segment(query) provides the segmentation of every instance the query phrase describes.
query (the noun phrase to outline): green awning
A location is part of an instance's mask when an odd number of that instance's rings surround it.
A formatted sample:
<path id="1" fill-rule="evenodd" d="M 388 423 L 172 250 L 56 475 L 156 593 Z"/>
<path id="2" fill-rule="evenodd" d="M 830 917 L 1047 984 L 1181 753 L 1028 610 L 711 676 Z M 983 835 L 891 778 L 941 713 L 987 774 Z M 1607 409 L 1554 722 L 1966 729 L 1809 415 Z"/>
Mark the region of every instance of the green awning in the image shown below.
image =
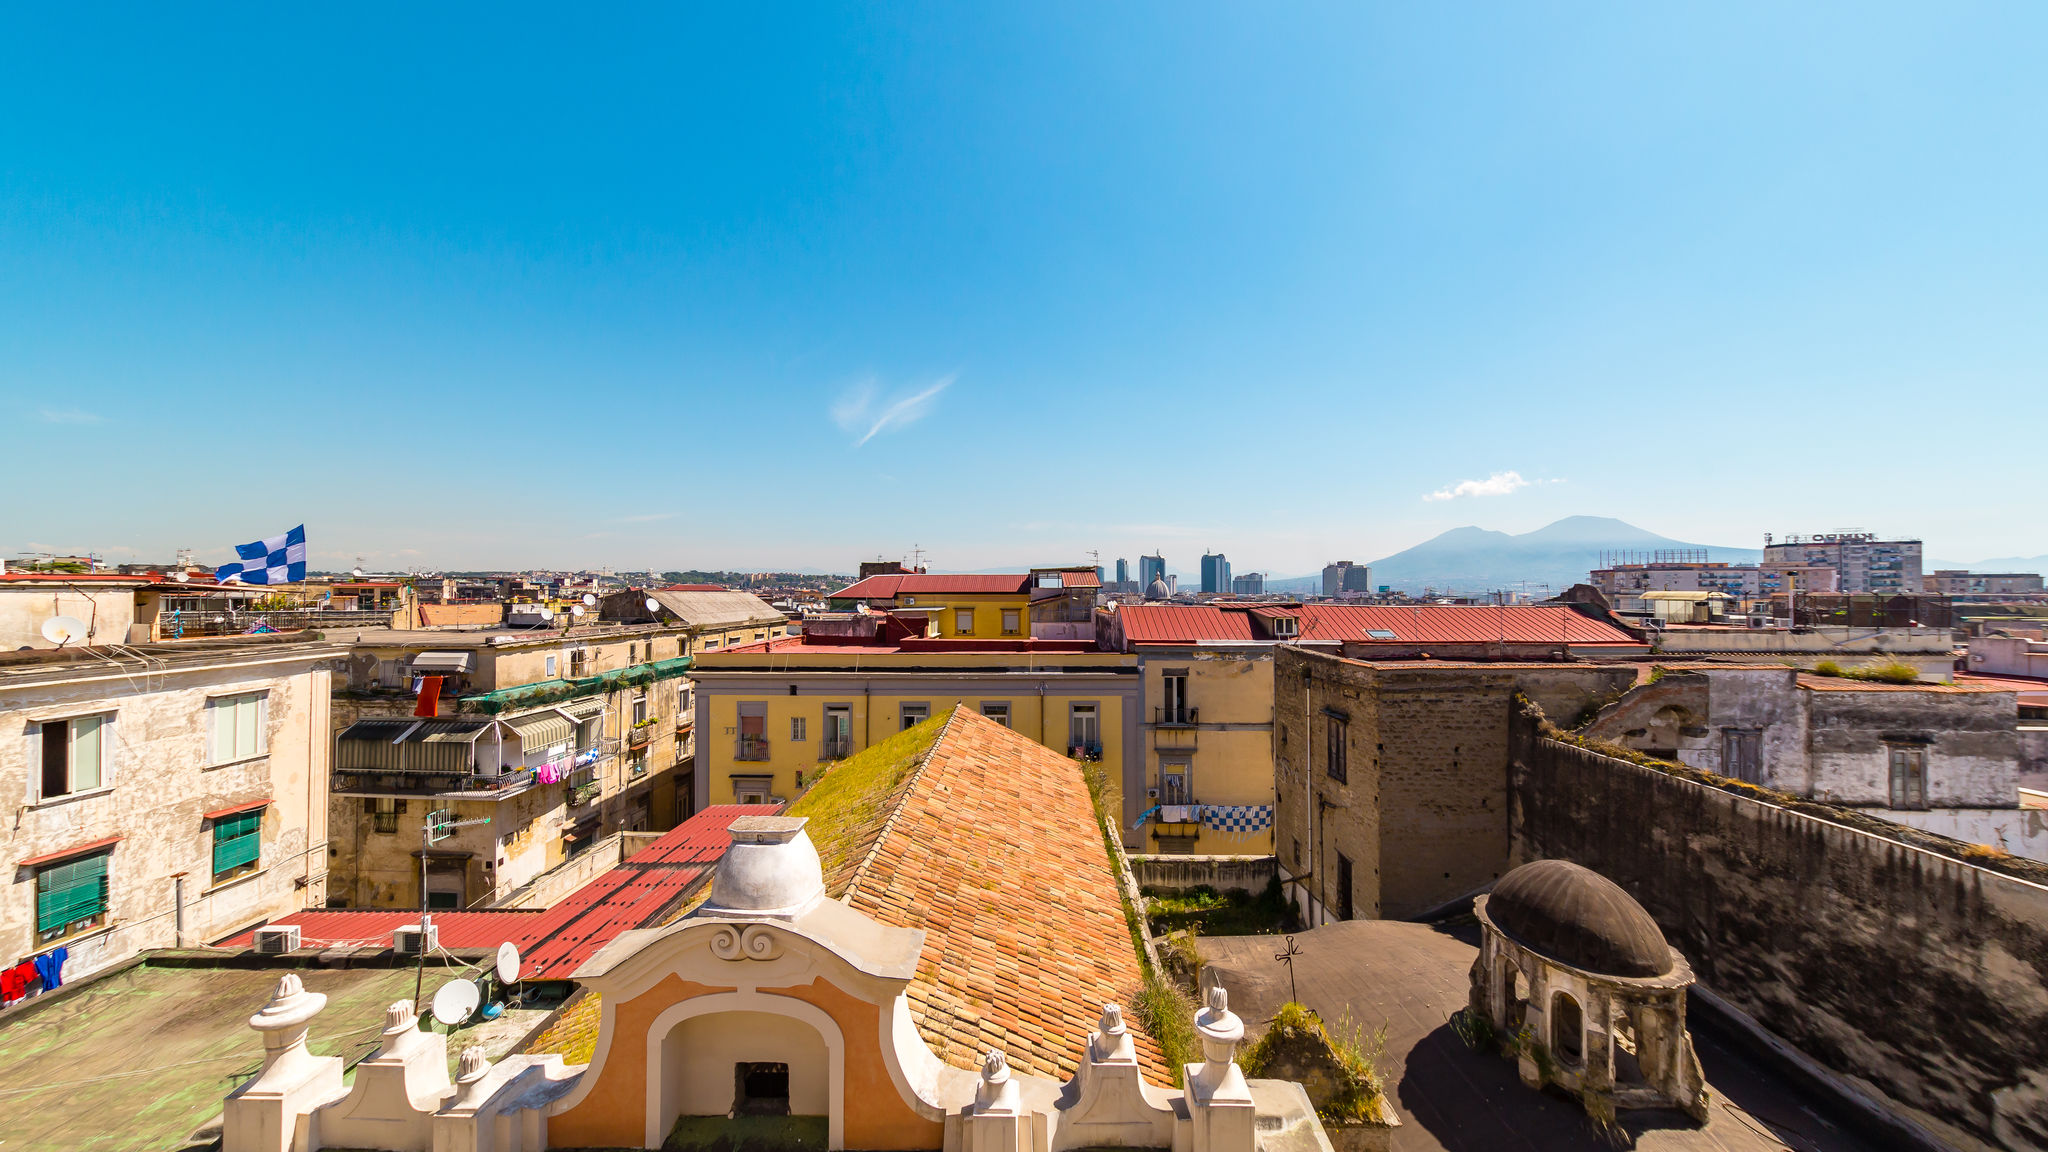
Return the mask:
<path id="1" fill-rule="evenodd" d="M 693 664 L 692 657 L 683 656 L 571 680 L 555 679 L 460 698 L 460 708 L 465 712 L 495 715 L 508 711 L 551 705 L 561 705 L 629 687 L 636 687 L 684 676 Z"/>
<path id="2" fill-rule="evenodd" d="M 573 729 L 571 721 L 558 710 L 548 709 L 539 712 L 505 720 L 506 724 L 518 732 L 524 749 L 529 755 L 559 744 L 567 743 L 572 737 Z"/>

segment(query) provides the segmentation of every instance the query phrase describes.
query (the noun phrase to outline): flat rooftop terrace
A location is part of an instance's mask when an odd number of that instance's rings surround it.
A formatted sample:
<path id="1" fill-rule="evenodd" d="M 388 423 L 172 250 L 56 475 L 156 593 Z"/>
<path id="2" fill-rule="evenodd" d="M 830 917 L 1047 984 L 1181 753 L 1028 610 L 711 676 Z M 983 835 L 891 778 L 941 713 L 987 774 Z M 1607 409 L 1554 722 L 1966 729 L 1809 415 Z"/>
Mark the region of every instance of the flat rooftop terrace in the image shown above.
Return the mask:
<path id="1" fill-rule="evenodd" d="M 1293 965 L 1300 1000 L 1332 1023 L 1348 1013 L 1367 1033 L 1386 1025 L 1386 1049 L 1379 1062 L 1388 1095 L 1402 1121 L 1391 1142 L 1395 1152 L 1564 1152 L 1628 1146 L 1598 1132 L 1574 1099 L 1523 1087 L 1511 1060 L 1465 1047 L 1448 1022 L 1467 1002 L 1470 968 L 1477 955 L 1477 925 L 1469 919 L 1447 926 L 1391 921 L 1347 921 L 1295 934 L 1301 953 Z M 1702 1127 L 1676 1111 L 1625 1111 L 1619 1119 L 1638 1152 L 1877 1152 L 1879 1146 L 1852 1133 L 1819 1101 L 1794 1090 L 1741 1053 L 1695 1027 L 1692 1037 L 1711 1089 L 1709 1121 Z M 1230 993 L 1230 1004 L 1254 1035 L 1290 996 L 1288 974 L 1274 958 L 1284 943 L 1278 936 L 1200 938 L 1201 957 Z"/>

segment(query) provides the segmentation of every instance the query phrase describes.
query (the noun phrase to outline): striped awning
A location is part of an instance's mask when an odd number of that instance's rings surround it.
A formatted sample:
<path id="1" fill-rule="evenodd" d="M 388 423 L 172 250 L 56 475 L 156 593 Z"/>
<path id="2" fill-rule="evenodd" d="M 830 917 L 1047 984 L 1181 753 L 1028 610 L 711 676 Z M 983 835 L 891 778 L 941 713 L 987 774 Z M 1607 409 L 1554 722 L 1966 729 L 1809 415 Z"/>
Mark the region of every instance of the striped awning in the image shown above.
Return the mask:
<path id="1" fill-rule="evenodd" d="M 425 674 L 468 673 L 474 671 L 475 653 L 466 651 L 425 651 L 412 656 L 411 665 L 412 672 Z"/>
<path id="2" fill-rule="evenodd" d="M 560 710 L 578 721 L 586 720 L 602 714 L 604 703 L 602 697 L 593 696 L 568 702 L 560 706 Z"/>
<path id="3" fill-rule="evenodd" d="M 546 709 L 537 712 L 508 719 L 504 723 L 518 733 L 525 750 L 530 753 L 570 741 L 574 729 L 569 719 L 559 710 Z"/>

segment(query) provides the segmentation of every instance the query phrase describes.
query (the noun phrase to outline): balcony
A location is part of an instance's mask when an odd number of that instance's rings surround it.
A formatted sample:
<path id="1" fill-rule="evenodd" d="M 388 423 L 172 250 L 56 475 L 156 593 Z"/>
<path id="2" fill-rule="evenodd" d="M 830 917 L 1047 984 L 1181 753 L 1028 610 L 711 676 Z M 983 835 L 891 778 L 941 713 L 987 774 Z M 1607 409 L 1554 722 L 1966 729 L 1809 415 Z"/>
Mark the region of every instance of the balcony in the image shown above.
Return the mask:
<path id="1" fill-rule="evenodd" d="M 586 768 L 572 772 L 567 779 L 568 789 L 568 805 L 571 809 L 586 805 L 596 800 L 602 792 L 602 782 L 594 770 Z"/>
<path id="2" fill-rule="evenodd" d="M 819 760 L 832 760 L 845 759 L 853 754 L 853 742 L 850 735 L 841 735 L 837 736 L 827 736 L 820 741 Z"/>
<path id="3" fill-rule="evenodd" d="M 461 772 L 401 770 L 382 768 L 336 768 L 333 773 L 331 792 L 338 794 L 450 796 L 467 800 L 490 801 L 503 800 L 524 791 L 536 782 L 533 769 L 522 769 L 493 775 Z"/>
<path id="4" fill-rule="evenodd" d="M 1199 723 L 1199 708 L 1184 706 L 1155 708 L 1154 727 L 1196 727 Z"/>
<path id="5" fill-rule="evenodd" d="M 628 761 L 626 765 L 626 776 L 628 780 L 638 779 L 644 777 L 648 770 L 648 760 L 643 756 Z"/>
<path id="6" fill-rule="evenodd" d="M 1102 760 L 1102 745 L 1098 742 L 1078 743 L 1071 746 L 1069 750 L 1070 758 L 1085 762 L 1094 762 Z"/>
<path id="7" fill-rule="evenodd" d="M 755 736 L 742 735 L 738 739 L 735 759 L 741 761 L 767 761 L 770 757 L 770 741 L 764 736 Z"/>

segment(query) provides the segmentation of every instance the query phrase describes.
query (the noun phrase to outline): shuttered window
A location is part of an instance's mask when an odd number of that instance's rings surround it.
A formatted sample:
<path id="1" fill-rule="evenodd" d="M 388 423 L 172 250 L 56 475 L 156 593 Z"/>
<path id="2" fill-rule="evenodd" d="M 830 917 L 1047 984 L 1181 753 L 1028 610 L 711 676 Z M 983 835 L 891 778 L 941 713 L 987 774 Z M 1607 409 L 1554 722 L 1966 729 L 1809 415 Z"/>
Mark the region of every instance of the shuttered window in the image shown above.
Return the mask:
<path id="1" fill-rule="evenodd" d="M 217 880 L 237 870 L 256 863 L 260 854 L 260 834 L 262 810 L 258 810 L 216 820 L 214 824 L 213 871 Z"/>
<path id="2" fill-rule="evenodd" d="M 44 937 L 62 934 L 69 926 L 104 916 L 108 905 L 108 853 L 100 852 L 40 869 L 37 874 L 37 932 Z"/>

